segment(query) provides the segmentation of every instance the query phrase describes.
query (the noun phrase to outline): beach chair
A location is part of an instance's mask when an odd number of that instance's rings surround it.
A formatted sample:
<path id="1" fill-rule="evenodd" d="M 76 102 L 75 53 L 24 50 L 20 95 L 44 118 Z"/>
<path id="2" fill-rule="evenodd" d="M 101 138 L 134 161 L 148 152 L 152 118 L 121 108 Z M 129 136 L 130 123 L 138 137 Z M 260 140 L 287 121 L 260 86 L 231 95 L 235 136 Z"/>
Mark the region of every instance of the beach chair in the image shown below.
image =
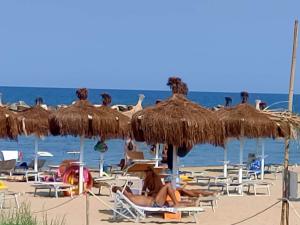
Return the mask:
<path id="1" fill-rule="evenodd" d="M 204 209 L 200 207 L 181 207 L 177 208 L 169 207 L 145 207 L 139 206 L 130 201 L 124 194 L 119 191 L 118 190 L 115 194 L 115 209 L 118 213 L 114 212 L 113 217 L 114 221 L 120 218 L 131 218 L 137 223 L 146 218 L 146 213 L 166 213 L 164 212 L 174 213 L 178 212 L 187 213 L 194 216 L 194 223 L 198 223 L 196 215 L 199 213 L 204 211 Z"/>
<path id="2" fill-rule="evenodd" d="M 66 191 L 69 193 L 70 193 L 71 197 L 73 197 L 73 189 L 75 188 L 73 185 L 61 182 L 36 182 L 31 185 L 31 186 L 35 188 L 34 195 L 35 197 L 36 195 L 37 190 L 48 190 L 49 192 L 49 196 L 51 196 L 51 191 L 53 190 L 55 194 L 55 197 L 58 198 L 60 192 L 61 193 L 62 193 Z"/>
<path id="3" fill-rule="evenodd" d="M 16 159 L 12 159 L 10 160 L 0 161 L 0 174 L 4 173 L 5 174 L 9 174 L 11 176 L 16 165 Z"/>
<path id="4" fill-rule="evenodd" d="M 266 191 L 265 193 L 268 197 L 269 196 L 271 195 L 270 190 L 270 186 L 274 185 L 273 184 L 269 182 L 258 180 L 248 180 L 250 181 L 246 181 L 243 183 L 244 187 L 248 187 L 248 192 L 250 195 L 250 189 L 252 188 L 254 192 L 254 194 L 256 197 L 258 193 L 257 190 L 260 189 L 264 189 Z M 261 193 L 262 196 L 264 193 Z"/>
<path id="5" fill-rule="evenodd" d="M 34 160 L 32 160 L 29 164 L 25 163 L 21 163 L 20 165 L 16 166 L 15 170 L 13 173 L 13 175 L 22 175 L 23 177 L 26 181 L 27 182 L 32 178 L 34 178 L 35 181 L 39 181 L 40 180 L 41 170 L 45 164 L 46 160 L 44 159 L 38 159 L 38 172 L 34 171 Z"/>
<path id="6" fill-rule="evenodd" d="M 255 180 L 256 179 L 258 178 L 258 177 L 261 173 L 261 160 L 255 159 L 257 160 L 255 160 L 251 163 L 250 164 L 249 169 L 247 171 L 248 176 L 251 177 L 253 176 Z"/>

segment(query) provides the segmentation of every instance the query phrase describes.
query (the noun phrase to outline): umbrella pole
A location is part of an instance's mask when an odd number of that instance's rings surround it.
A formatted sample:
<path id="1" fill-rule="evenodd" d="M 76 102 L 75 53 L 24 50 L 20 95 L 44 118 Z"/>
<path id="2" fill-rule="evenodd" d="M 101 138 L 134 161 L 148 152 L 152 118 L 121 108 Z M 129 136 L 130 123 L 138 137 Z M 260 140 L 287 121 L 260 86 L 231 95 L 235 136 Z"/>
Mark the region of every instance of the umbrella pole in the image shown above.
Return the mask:
<path id="1" fill-rule="evenodd" d="M 260 155 L 259 154 L 259 139 L 256 139 L 256 156 Z"/>
<path id="2" fill-rule="evenodd" d="M 228 165 L 227 156 L 227 145 L 225 145 L 224 152 L 224 168 L 223 169 L 224 177 L 227 177 L 227 163 Z"/>
<path id="3" fill-rule="evenodd" d="M 264 173 L 265 159 L 265 153 L 264 142 L 262 142 L 261 145 L 261 152 L 262 150 L 261 157 L 261 180 L 265 179 L 264 178 Z"/>
<path id="4" fill-rule="evenodd" d="M 38 170 L 38 137 L 35 137 L 35 147 L 34 162 L 34 170 L 37 174 Z M 38 177 L 36 173 L 35 177 L 35 181 L 37 181 L 37 177 Z"/>
<path id="5" fill-rule="evenodd" d="M 238 182 L 241 183 L 242 183 L 243 169 L 243 158 L 244 142 L 244 138 L 242 137 L 240 141 L 240 158 L 239 173 L 239 177 Z"/>
<path id="6" fill-rule="evenodd" d="M 155 154 L 156 152 L 155 159 L 155 167 L 158 167 L 159 159 L 159 148 L 160 146 L 157 142 L 156 146 L 156 150 Z"/>
<path id="7" fill-rule="evenodd" d="M 175 190 L 176 188 L 176 182 L 178 169 L 177 166 L 177 146 L 173 146 L 173 161 L 172 176 L 172 185 Z"/>
<path id="8" fill-rule="evenodd" d="M 100 167 L 99 176 L 102 177 L 103 176 L 103 172 L 104 158 L 104 153 L 101 152 L 100 155 Z"/>
<path id="9" fill-rule="evenodd" d="M 82 135 L 80 138 L 80 152 L 79 167 L 80 167 L 79 172 L 79 193 L 80 195 L 83 191 L 83 164 L 84 154 L 83 156 L 84 152 L 83 153 L 84 149 L 84 138 Z"/>

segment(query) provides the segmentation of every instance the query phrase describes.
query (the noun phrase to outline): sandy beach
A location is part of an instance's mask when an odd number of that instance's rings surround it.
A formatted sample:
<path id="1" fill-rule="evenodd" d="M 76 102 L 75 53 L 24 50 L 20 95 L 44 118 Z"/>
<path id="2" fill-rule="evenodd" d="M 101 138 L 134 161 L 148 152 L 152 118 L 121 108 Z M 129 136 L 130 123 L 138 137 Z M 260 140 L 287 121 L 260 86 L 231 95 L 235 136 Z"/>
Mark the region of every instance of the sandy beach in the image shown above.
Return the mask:
<path id="1" fill-rule="evenodd" d="M 280 173 L 276 180 L 273 174 L 266 174 L 265 181 L 272 183 L 271 190 L 271 196 L 267 196 L 264 189 L 258 190 L 258 195 L 255 197 L 252 191 L 249 195 L 246 191 L 243 196 L 233 196 L 221 195 L 218 205 L 214 213 L 210 206 L 203 206 L 206 211 L 197 215 L 199 224 L 208 225 L 228 225 L 239 224 L 248 225 L 252 224 L 261 225 L 272 225 L 280 223 L 281 203 L 278 203 L 259 215 L 255 215 L 279 201 L 282 194 L 281 190 L 282 178 Z M 66 225 L 85 225 L 85 218 L 86 196 L 64 197 L 54 198 L 56 197 L 48 197 L 47 191 L 39 191 L 36 197 L 33 196 L 34 189 L 29 183 L 23 182 L 5 182 L 10 191 L 21 192 L 20 201 L 31 205 L 32 212 L 40 219 L 47 214 L 49 219 L 56 218 L 60 219 L 65 218 Z M 90 205 L 89 216 L 91 225 L 101 224 L 109 224 L 113 222 L 120 224 L 134 224 L 133 222 L 124 220 L 115 222 L 117 221 L 112 220 L 112 211 L 106 206 L 94 197 L 90 196 L 89 199 Z M 153 215 L 140 222 L 147 224 L 173 224 L 179 221 L 169 221 L 162 219 L 162 215 Z M 300 211 L 300 202 L 292 202 L 290 209 L 290 224 L 295 225 L 300 223 L 300 219 L 296 214 L 294 210 Z M 187 167 L 183 170 L 192 171 L 203 171 L 209 175 L 220 175 L 220 172 L 210 172 L 220 170 L 220 167 Z M 113 206 L 113 199 L 107 195 L 99 196 L 99 198 L 111 206 Z M 189 224 L 193 222 L 193 216 L 184 216 L 181 221 L 182 224 Z M 300 172 L 300 168 L 295 166 L 289 169 Z M 107 189 L 103 189 L 103 194 L 108 194 Z M 196 188 L 196 185 L 189 185 L 189 188 Z M 93 193 L 98 193 L 98 189 L 93 189 Z M 242 221 L 254 215 L 254 217 L 243 222 Z"/>

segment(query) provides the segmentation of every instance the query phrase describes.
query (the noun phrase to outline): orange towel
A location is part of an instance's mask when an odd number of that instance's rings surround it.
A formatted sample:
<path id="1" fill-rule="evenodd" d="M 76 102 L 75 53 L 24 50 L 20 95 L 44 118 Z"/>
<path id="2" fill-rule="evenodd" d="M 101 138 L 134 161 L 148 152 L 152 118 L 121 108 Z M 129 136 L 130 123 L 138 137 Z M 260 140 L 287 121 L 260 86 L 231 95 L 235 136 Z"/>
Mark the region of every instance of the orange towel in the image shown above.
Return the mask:
<path id="1" fill-rule="evenodd" d="M 178 213 L 164 213 L 164 219 L 167 220 L 181 220 L 181 212 L 176 212 Z M 177 200 L 180 201 L 181 197 L 180 199 L 180 194 L 177 190 L 175 193 L 175 195 Z M 167 201 L 171 201 L 171 199 L 168 195 L 167 197 Z"/>

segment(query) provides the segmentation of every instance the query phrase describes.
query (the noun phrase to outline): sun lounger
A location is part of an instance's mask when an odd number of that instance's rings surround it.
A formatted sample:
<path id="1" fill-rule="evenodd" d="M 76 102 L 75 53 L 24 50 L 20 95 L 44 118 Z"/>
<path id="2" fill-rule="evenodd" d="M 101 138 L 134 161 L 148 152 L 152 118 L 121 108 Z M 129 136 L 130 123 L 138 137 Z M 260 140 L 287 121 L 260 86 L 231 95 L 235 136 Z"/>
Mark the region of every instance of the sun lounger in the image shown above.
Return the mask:
<path id="1" fill-rule="evenodd" d="M 94 187 L 99 189 L 99 193 L 98 193 L 100 196 L 101 192 L 102 187 L 105 187 L 109 189 L 110 196 L 112 196 L 112 194 L 111 189 L 113 185 L 115 185 L 116 178 L 115 177 L 103 176 L 104 177 L 94 178 L 93 184 L 93 188 Z"/>
<path id="2" fill-rule="evenodd" d="M 9 174 L 11 176 L 14 169 L 16 165 L 16 159 L 12 159 L 10 160 L 0 161 L 0 174 L 5 173 L 5 174 Z"/>
<path id="3" fill-rule="evenodd" d="M 228 196 L 243 196 L 243 183 L 234 182 L 230 181 L 227 181 L 223 182 L 217 182 L 213 183 L 213 182 L 208 185 L 208 189 L 211 190 L 213 186 L 221 189 L 221 191 L 225 191 Z"/>
<path id="4" fill-rule="evenodd" d="M 129 217 L 135 220 L 135 222 L 138 222 L 146 217 L 146 212 L 164 213 L 167 212 L 174 213 L 179 212 L 183 212 L 188 213 L 194 216 L 194 222 L 197 223 L 197 219 L 196 214 L 204 211 L 204 209 L 200 207 L 181 207 L 177 208 L 169 207 L 145 207 L 139 206 L 130 201 L 126 196 L 119 191 L 115 194 L 115 210 L 119 212 L 120 214 L 114 212 L 114 217 L 112 218 L 116 219 L 121 215 L 119 214 L 125 215 L 124 218 Z"/>
<path id="5" fill-rule="evenodd" d="M 265 169 L 265 174 L 273 174 L 276 181 L 277 178 L 277 176 L 280 172 L 281 174 L 283 170 L 283 165 L 281 164 L 265 164 L 266 170 Z"/>
<path id="6" fill-rule="evenodd" d="M 257 189 L 265 189 L 267 191 L 267 195 L 270 196 L 270 186 L 273 184 L 271 183 L 259 180 L 250 180 L 245 182 L 244 181 L 243 186 L 248 187 L 248 193 L 250 193 L 251 186 L 254 192 L 254 195 L 257 196 Z"/>
<path id="7" fill-rule="evenodd" d="M 34 196 L 36 196 L 37 189 L 38 190 L 40 189 L 45 190 L 49 190 L 49 196 L 51 195 L 51 191 L 54 190 L 55 196 L 57 199 L 58 197 L 58 193 L 60 192 L 69 191 L 69 192 L 72 198 L 73 197 L 72 192 L 72 191 L 74 187 L 73 185 L 64 183 L 62 182 L 37 182 L 30 185 L 33 186 L 35 189 Z"/>
<path id="8" fill-rule="evenodd" d="M 214 213 L 215 211 L 215 207 L 217 207 L 217 202 L 220 198 L 220 193 L 216 194 L 218 195 L 205 196 L 193 197 L 185 196 L 181 196 L 181 201 L 191 201 L 195 202 L 195 206 L 203 207 L 206 206 L 210 206 L 212 209 Z"/>

